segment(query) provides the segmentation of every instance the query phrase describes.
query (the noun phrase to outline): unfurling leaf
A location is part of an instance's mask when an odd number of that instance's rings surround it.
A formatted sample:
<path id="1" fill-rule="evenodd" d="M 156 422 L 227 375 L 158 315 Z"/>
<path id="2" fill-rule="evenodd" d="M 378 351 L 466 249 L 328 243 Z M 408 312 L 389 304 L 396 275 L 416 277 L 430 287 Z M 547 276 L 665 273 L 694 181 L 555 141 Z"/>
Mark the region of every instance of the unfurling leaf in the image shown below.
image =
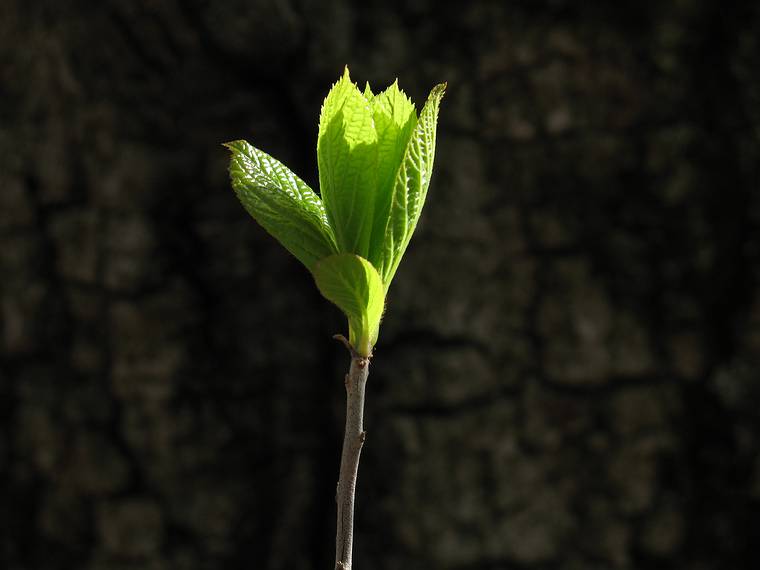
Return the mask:
<path id="1" fill-rule="evenodd" d="M 375 96 L 371 102 L 374 122 L 378 137 L 377 187 L 375 193 L 375 202 L 369 255 L 368 259 L 379 269 L 384 255 L 386 230 L 394 189 L 396 176 L 412 133 L 417 123 L 417 118 L 414 106 L 405 94 L 398 87 L 395 81 L 389 88 Z"/>
<path id="2" fill-rule="evenodd" d="M 347 67 L 344 76 L 333 86 L 322 107 L 317 144 L 320 188 L 328 219 L 335 233 L 339 251 L 355 253 L 367 258 L 370 242 L 378 161 L 377 138 L 370 103 L 350 79 Z"/>
<path id="3" fill-rule="evenodd" d="M 310 269 L 318 260 L 337 252 L 332 230 L 328 223 L 322 200 L 299 178 L 283 164 L 244 141 L 240 140 L 224 144 L 232 153 L 230 173 L 233 188 L 246 210 L 268 232 L 280 241 L 290 252 Z"/>
<path id="4" fill-rule="evenodd" d="M 447 84 L 438 84 L 431 92 L 418 120 L 404 153 L 403 159 L 396 173 L 392 193 L 390 212 L 386 220 L 385 232 L 379 255 L 373 260 L 387 288 L 393 278 L 418 222 L 426 197 L 432 173 L 435 153 L 436 130 L 439 107 Z"/>
<path id="5" fill-rule="evenodd" d="M 379 275 L 370 262 L 359 256 L 348 253 L 333 255 L 318 262 L 314 270 L 315 281 L 322 295 L 339 307 L 349 319 L 349 342 L 360 355 L 369 356 L 377 339 L 385 301 L 385 289 Z"/>

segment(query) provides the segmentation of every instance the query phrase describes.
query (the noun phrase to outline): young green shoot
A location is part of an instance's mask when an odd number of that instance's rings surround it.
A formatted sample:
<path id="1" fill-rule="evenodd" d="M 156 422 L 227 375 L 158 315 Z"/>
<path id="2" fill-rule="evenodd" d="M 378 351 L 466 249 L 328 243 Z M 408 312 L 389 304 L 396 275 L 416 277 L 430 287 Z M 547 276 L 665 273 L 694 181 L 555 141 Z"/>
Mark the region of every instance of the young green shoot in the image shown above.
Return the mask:
<path id="1" fill-rule="evenodd" d="M 321 108 L 317 144 L 319 195 L 283 164 L 241 139 L 224 145 L 231 151 L 230 174 L 233 189 L 248 213 L 310 271 L 321 294 L 337 306 L 348 318 L 348 339 L 337 334 L 351 353 L 351 365 L 345 380 L 347 395 L 346 425 L 337 494 L 336 570 L 350 570 L 352 557 L 354 497 L 360 452 L 366 436 L 363 426 L 364 393 L 372 350 L 377 342 L 388 290 L 420 217 L 433 170 L 438 112 L 446 84 L 435 85 L 418 116 L 414 105 L 395 82 L 379 94 L 373 94 L 368 83 L 363 91 L 351 81 L 347 66 L 342 77 L 333 85 Z"/>

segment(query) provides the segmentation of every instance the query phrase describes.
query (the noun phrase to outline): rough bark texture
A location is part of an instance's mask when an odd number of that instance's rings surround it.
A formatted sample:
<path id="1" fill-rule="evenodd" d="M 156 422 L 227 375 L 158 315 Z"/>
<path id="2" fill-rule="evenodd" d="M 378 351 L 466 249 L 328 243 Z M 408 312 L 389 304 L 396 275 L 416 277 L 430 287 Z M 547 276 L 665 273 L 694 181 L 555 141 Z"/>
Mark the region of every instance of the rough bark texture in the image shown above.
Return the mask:
<path id="1" fill-rule="evenodd" d="M 431 85 L 446 79 L 436 171 L 421 224 L 394 283 L 373 364 L 372 397 L 366 407 L 373 442 L 363 452 L 354 557 L 355 569 L 735 569 L 760 567 L 760 382 L 760 237 L 760 62 L 758 2 L 664 2 L 474 1 L 444 9 L 431 0 L 350 3 L 342 0 L 29 2 L 4 0 L 0 15 L 0 566 L 12 570 L 321 569 L 333 566 L 335 476 L 342 435 L 344 351 L 329 338 L 345 326 L 302 268 L 245 215 L 228 185 L 223 141 L 244 137 L 282 160 L 316 187 L 316 122 L 322 97 L 347 62 L 354 77 L 382 85 L 396 77 L 418 103 Z"/>

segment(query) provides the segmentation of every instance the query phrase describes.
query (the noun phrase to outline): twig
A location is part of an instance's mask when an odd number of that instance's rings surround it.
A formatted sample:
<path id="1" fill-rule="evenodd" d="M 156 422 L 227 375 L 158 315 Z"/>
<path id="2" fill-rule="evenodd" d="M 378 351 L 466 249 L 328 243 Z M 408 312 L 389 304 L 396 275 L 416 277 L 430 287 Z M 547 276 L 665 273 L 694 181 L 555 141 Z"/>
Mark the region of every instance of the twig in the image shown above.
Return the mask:
<path id="1" fill-rule="evenodd" d="M 346 421 L 339 479 L 336 492 L 337 514 L 336 555 L 335 570 L 351 570 L 352 560 L 354 504 L 358 467 L 361 450 L 367 434 L 363 428 L 363 414 L 366 382 L 368 377 L 370 357 L 364 357 L 358 354 L 343 335 L 333 336 L 345 345 L 351 354 L 351 363 L 349 372 L 345 377 L 345 383 L 347 396 Z"/>

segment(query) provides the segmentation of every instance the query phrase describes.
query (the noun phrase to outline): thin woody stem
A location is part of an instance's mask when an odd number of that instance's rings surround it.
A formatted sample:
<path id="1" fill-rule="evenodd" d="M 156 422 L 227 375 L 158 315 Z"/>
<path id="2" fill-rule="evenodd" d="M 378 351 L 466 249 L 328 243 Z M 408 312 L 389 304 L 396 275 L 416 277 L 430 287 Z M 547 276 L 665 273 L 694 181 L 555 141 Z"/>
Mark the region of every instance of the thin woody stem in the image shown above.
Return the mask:
<path id="1" fill-rule="evenodd" d="M 363 426 L 363 414 L 366 383 L 369 371 L 369 357 L 360 356 L 342 335 L 335 335 L 335 338 L 343 343 L 351 354 L 351 363 L 349 371 L 345 378 L 345 383 L 347 396 L 346 421 L 339 479 L 336 492 L 337 514 L 336 555 L 335 570 L 351 570 L 352 561 L 354 502 L 358 468 L 361 450 L 366 436 Z"/>

